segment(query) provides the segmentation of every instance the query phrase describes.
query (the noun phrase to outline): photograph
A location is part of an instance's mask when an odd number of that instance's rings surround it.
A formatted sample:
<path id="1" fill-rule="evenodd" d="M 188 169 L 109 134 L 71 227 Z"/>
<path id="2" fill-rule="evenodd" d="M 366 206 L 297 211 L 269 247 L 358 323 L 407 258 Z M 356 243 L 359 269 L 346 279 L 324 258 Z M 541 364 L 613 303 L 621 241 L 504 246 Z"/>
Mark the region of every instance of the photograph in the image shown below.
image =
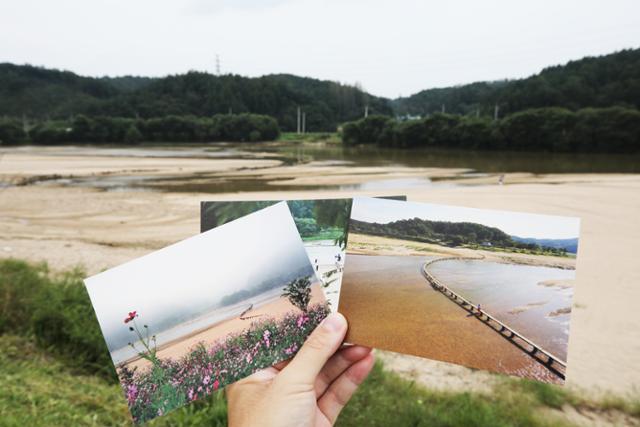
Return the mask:
<path id="1" fill-rule="evenodd" d="M 286 203 L 278 203 L 220 227 L 198 235 L 86 279 L 85 283 L 135 423 L 144 422 L 203 397 L 256 371 L 293 357 L 308 335 L 330 311 L 312 266 L 308 259 Z"/>
<path id="2" fill-rule="evenodd" d="M 309 263 L 310 309 L 321 302 L 329 316 L 347 314 L 349 340 L 373 348 L 374 368 L 327 423 L 342 427 L 475 426 L 479 427 L 640 426 L 640 272 L 637 249 L 640 241 L 640 0 L 435 1 L 413 0 L 0 0 L 0 426 L 133 426 L 117 376 L 127 379 L 138 421 L 197 397 L 197 401 L 150 421 L 154 427 L 254 427 L 282 411 L 293 426 L 313 424 L 317 411 L 294 416 L 291 404 L 266 404 L 284 393 L 261 393 L 250 405 L 242 402 L 253 394 L 244 380 L 222 386 L 268 362 L 252 356 L 235 375 L 220 365 L 236 352 L 214 362 L 209 395 L 181 384 L 176 398 L 150 397 L 144 386 L 170 377 L 142 355 L 155 348 L 158 358 L 177 364 L 202 341 L 205 347 L 217 346 L 224 327 L 250 328 L 275 303 L 277 316 L 302 313 L 284 294 L 298 263 Z M 109 270 L 281 203 L 286 202 L 292 230 L 302 247 L 300 260 L 286 263 L 278 249 L 281 236 L 255 244 L 268 230 L 236 233 L 180 263 L 165 261 L 135 281 L 117 279 L 102 287 L 100 323 L 83 280 Z M 180 278 L 163 270 L 186 265 L 190 258 L 202 260 L 206 273 L 195 278 L 196 268 L 180 268 Z M 579 219 L 579 231 L 557 232 L 552 225 L 562 217 Z M 350 228 L 352 199 L 376 206 L 367 217 L 357 208 Z M 281 266 L 290 273 L 264 283 L 260 272 Z M 167 293 L 173 304 L 160 312 L 146 306 Z M 415 202 L 450 207 L 447 215 L 433 216 L 436 208 L 415 209 Z M 397 194 L 412 203 L 362 200 Z M 232 276 L 227 267 L 233 257 L 244 260 Z M 398 214 L 384 216 L 382 206 L 402 206 Z M 439 223 L 473 223 L 457 229 Z M 315 316 L 295 337 L 312 329 Z M 111 338 L 108 348 L 100 324 Z"/>
<path id="3" fill-rule="evenodd" d="M 576 218 L 355 197 L 350 217 L 348 246 L 339 309 L 349 320 L 348 342 L 551 383 L 562 384 L 566 377 L 567 351 L 575 280 L 580 221 Z"/>
<path id="4" fill-rule="evenodd" d="M 335 311 L 338 305 L 348 232 L 348 222 L 352 199 L 325 199 L 291 200 L 286 201 L 315 272 L 322 285 L 323 290 L 331 309 Z M 201 233 L 279 202 L 263 200 L 261 201 L 201 201 Z M 388 198 L 399 200 L 406 200 L 406 196 L 388 196 Z"/>

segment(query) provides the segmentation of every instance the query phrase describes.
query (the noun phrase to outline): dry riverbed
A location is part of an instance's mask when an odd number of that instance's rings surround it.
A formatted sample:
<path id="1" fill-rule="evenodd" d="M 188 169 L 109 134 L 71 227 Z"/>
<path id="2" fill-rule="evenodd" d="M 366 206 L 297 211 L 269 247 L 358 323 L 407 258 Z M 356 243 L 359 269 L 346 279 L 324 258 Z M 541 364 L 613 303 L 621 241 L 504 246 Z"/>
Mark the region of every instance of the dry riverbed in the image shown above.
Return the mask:
<path id="1" fill-rule="evenodd" d="M 37 184 L 0 188 L 0 256 L 47 262 L 55 271 L 81 265 L 91 274 L 196 234 L 199 230 L 199 201 L 212 200 L 347 197 L 355 195 L 407 194 L 408 200 L 581 217 L 582 224 L 569 348 L 567 385 L 594 392 L 636 393 L 640 382 L 640 320 L 635 314 L 640 291 L 640 274 L 634 249 L 640 239 L 640 175 L 604 174 L 539 175 L 527 174 L 506 174 L 504 186 L 495 185 L 496 176 L 451 181 L 454 185 L 396 188 L 385 191 L 305 191 L 298 185 L 310 179 L 336 185 L 390 177 L 455 177 L 461 171 L 429 168 L 377 167 L 356 168 L 338 164 L 309 164 L 287 165 L 268 156 L 242 159 L 200 158 L 153 158 L 118 155 L 75 156 L 63 150 L 57 155 L 4 150 L 0 166 L 0 182 L 28 181 L 42 175 L 76 176 L 80 175 L 109 176 L 124 174 L 192 175 L 201 173 L 235 175 L 258 180 L 277 178 L 280 185 L 289 180 L 291 190 L 214 194 L 206 193 L 161 191 L 102 191 L 95 188 Z M 434 387 L 449 386 L 454 389 L 484 389 L 494 376 L 423 359 L 385 354 L 389 367 Z"/>

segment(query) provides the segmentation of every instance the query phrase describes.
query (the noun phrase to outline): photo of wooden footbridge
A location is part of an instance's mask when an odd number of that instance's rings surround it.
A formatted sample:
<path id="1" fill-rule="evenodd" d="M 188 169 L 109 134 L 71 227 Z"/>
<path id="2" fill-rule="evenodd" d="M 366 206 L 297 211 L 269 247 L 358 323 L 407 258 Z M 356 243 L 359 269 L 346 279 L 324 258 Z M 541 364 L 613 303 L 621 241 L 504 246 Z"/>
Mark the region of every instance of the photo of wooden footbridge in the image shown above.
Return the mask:
<path id="1" fill-rule="evenodd" d="M 483 310 L 479 304 L 470 301 L 452 290 L 430 273 L 429 268 L 434 263 L 453 260 L 475 260 L 480 259 L 475 257 L 444 257 L 428 261 L 421 267 L 421 273 L 430 285 L 464 310 L 507 340 L 519 348 L 554 374 L 565 381 L 566 365 L 566 361 L 545 350 L 539 345 L 500 321 L 490 314 Z"/>

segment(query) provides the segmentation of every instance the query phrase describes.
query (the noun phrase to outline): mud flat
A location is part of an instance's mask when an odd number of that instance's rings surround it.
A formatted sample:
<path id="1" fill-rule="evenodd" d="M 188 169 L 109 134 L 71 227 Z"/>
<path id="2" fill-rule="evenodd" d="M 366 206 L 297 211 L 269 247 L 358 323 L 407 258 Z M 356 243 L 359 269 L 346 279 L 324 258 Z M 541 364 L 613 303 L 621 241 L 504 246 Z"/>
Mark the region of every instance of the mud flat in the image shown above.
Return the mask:
<path id="1" fill-rule="evenodd" d="M 347 337 L 348 341 L 433 359 L 455 363 L 478 369 L 482 369 L 552 382 L 562 382 L 556 376 L 475 318 L 430 287 L 419 271 L 427 258 L 418 256 L 387 256 L 347 255 L 339 310 L 344 312 L 351 325 Z"/>

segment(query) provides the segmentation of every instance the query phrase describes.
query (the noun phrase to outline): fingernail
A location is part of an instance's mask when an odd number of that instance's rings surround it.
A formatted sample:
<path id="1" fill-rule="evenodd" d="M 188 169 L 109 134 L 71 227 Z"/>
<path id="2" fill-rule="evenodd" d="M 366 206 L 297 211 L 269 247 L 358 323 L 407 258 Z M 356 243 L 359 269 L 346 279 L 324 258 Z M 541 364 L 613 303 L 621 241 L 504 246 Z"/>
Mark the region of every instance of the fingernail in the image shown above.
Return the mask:
<path id="1" fill-rule="evenodd" d="M 331 313 L 324 319 L 322 323 L 323 327 L 330 331 L 334 332 L 339 331 L 343 329 L 345 323 L 345 319 L 341 314 L 335 313 Z"/>

